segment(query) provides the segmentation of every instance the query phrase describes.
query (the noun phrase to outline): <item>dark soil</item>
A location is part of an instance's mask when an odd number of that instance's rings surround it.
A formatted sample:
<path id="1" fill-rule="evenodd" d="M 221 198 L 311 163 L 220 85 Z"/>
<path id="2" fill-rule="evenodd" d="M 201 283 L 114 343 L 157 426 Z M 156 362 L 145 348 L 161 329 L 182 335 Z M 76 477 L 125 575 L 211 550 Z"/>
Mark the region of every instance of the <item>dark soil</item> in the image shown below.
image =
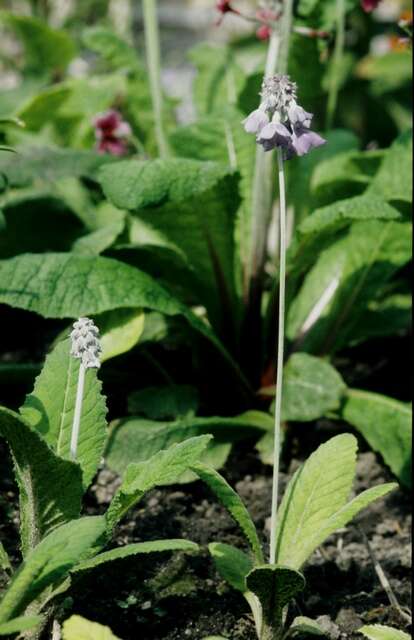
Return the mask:
<path id="1" fill-rule="evenodd" d="M 245 544 L 237 526 L 204 486 L 198 483 L 152 491 L 123 524 L 119 530 L 115 545 L 164 538 L 187 538 L 199 543 L 204 551 L 199 555 L 167 554 L 121 560 L 109 566 L 92 571 L 73 586 L 66 604 L 68 613 L 73 612 L 108 625 L 124 640 L 201 640 L 206 636 L 223 635 L 232 640 L 254 640 L 256 636 L 249 610 L 241 595 L 228 587 L 217 574 L 206 550 L 206 545 L 212 541 L 221 541 L 243 548 Z M 407 623 L 391 604 L 380 583 L 364 535 L 369 540 L 372 552 L 385 573 L 402 608 L 410 607 L 411 589 L 410 576 L 411 556 L 410 533 L 411 521 L 409 496 L 401 490 L 396 490 L 386 498 L 375 503 L 367 509 L 346 529 L 331 537 L 312 557 L 304 569 L 308 587 L 292 613 L 319 619 L 331 639 L 352 638 L 363 624 L 381 623 L 407 629 Z M 268 517 L 271 489 L 271 476 L 268 468 L 263 467 L 252 450 L 243 446 L 235 451 L 224 474 L 244 499 L 266 545 L 268 537 Z M 370 451 L 359 456 L 355 493 L 391 479 L 389 474 Z M 87 509 L 92 513 L 104 510 L 119 481 L 105 468 L 100 473 L 88 497 Z M 320 424 L 306 444 L 294 437 L 291 444 L 298 453 L 282 475 L 282 488 L 313 445 L 332 435 L 330 426 Z"/>

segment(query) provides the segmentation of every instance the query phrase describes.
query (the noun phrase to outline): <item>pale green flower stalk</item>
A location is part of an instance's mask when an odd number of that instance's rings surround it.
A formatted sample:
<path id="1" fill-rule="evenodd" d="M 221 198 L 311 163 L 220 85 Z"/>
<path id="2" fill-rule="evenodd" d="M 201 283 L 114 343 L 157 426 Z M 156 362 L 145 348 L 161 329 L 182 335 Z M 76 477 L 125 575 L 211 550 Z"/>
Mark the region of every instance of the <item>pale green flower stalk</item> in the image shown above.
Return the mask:
<path id="1" fill-rule="evenodd" d="M 320 135 L 311 130 L 313 114 L 307 112 L 297 103 L 297 86 L 286 74 L 289 50 L 289 39 L 292 27 L 292 0 L 286 0 L 281 30 L 283 37 L 280 44 L 278 68 L 279 73 L 270 77 L 265 75 L 262 87 L 260 105 L 244 121 L 245 131 L 256 134 L 256 140 L 264 153 L 277 149 L 279 193 L 279 223 L 280 227 L 279 240 L 280 244 L 279 255 L 279 314 L 277 348 L 277 366 L 274 431 L 274 462 L 271 519 L 270 564 L 276 564 L 277 519 L 281 430 L 282 391 L 283 383 L 285 315 L 286 266 L 286 194 L 284 165 L 285 161 L 295 156 L 303 156 L 326 142 Z M 268 152 L 268 157 L 272 158 L 272 154 Z M 254 210 L 254 216 L 259 214 Z"/>
<path id="2" fill-rule="evenodd" d="M 78 381 L 74 415 L 71 437 L 70 448 L 70 453 L 72 460 L 76 460 L 80 430 L 86 370 L 89 368 L 100 368 L 100 357 L 102 350 L 99 338 L 99 331 L 93 321 L 87 318 L 81 318 L 73 324 L 73 330 L 70 335 L 72 343 L 71 351 L 71 355 L 80 360 L 79 374 Z"/>
<path id="3" fill-rule="evenodd" d="M 339 83 L 341 75 L 340 68 L 344 54 L 345 44 L 345 33 L 346 5 L 345 0 L 336 0 L 336 36 L 335 45 L 332 62 L 329 72 L 329 80 L 328 99 L 327 112 L 326 129 L 330 130 L 333 125 L 337 106 L 339 90 Z"/>
<path id="4" fill-rule="evenodd" d="M 155 123 L 155 131 L 159 154 L 161 158 L 165 158 L 169 156 L 169 145 L 165 134 L 163 120 L 163 99 L 161 82 L 160 49 L 160 45 L 159 30 L 157 14 L 157 4 L 156 0 L 143 0 L 142 3 L 145 35 L 146 53 L 150 85 L 151 94 Z"/>

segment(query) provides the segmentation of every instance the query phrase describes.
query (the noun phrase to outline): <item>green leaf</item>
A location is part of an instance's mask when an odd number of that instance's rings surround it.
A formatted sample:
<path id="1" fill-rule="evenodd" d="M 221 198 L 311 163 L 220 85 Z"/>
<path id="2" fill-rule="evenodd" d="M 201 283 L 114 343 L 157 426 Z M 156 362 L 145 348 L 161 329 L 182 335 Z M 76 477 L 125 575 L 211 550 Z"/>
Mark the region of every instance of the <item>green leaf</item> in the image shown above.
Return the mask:
<path id="1" fill-rule="evenodd" d="M 119 220 L 115 222 L 102 227 L 77 239 L 72 247 L 72 251 L 80 255 L 98 255 L 112 246 L 125 227 L 125 220 Z"/>
<path id="2" fill-rule="evenodd" d="M 191 438 L 166 450 L 161 451 L 145 462 L 130 464 L 127 469 L 122 484 L 112 501 L 106 514 L 107 527 L 110 532 L 127 512 L 131 508 L 142 498 L 145 493 L 156 486 L 162 486 L 171 484 L 177 479 L 191 466 L 198 460 L 210 441 L 211 437 L 206 435 L 195 438 Z"/>
<path id="3" fill-rule="evenodd" d="M 116 309 L 118 310 L 109 311 L 100 315 L 95 318 L 95 322 L 100 330 L 102 351 L 101 361 L 103 362 L 131 350 L 139 341 L 143 333 L 145 320 L 145 315 L 143 311 L 139 309 Z"/>
<path id="4" fill-rule="evenodd" d="M 203 462 L 207 462 L 206 454 L 209 458 L 209 465 L 218 468 L 223 465 L 227 456 L 222 460 L 221 446 L 226 443 L 232 443 L 249 435 L 253 435 L 273 428 L 273 420 L 270 415 L 260 412 L 250 412 L 233 418 L 218 417 L 200 418 L 192 416 L 182 417 L 170 422 L 158 422 L 145 419 L 132 417 L 115 421 L 111 428 L 105 456 L 108 466 L 119 474 L 123 474 L 129 463 L 144 461 L 159 451 L 189 438 L 205 434 L 214 434 L 214 439 L 209 445 L 202 458 Z M 193 475 L 186 474 L 178 481 L 185 482 L 194 480 Z"/>
<path id="5" fill-rule="evenodd" d="M 158 553 L 169 551 L 175 551 L 194 552 L 199 550 L 199 546 L 195 543 L 182 539 L 158 540 L 127 545 L 101 553 L 96 556 L 77 565 L 72 569 L 72 573 L 76 573 L 82 571 L 89 570 L 108 562 L 141 554 Z"/>
<path id="6" fill-rule="evenodd" d="M 295 618 L 290 626 L 288 633 L 288 638 L 297 634 L 301 636 L 303 635 L 307 636 L 310 635 L 321 636 L 325 636 L 326 632 L 322 628 L 316 621 L 310 618 L 303 616 L 299 616 Z"/>
<path id="7" fill-rule="evenodd" d="M 109 258 L 100 257 L 84 257 L 61 253 L 40 255 L 28 254 L 0 262 L 0 302 L 39 313 L 45 317 L 64 318 L 75 318 L 94 315 L 113 309 L 126 308 L 146 308 L 168 315 L 183 315 L 191 326 L 214 344 L 239 378 L 243 376 L 237 366 L 206 323 L 175 299 L 146 274 L 131 266 Z M 243 385 L 248 384 L 243 380 Z"/>
<path id="8" fill-rule="evenodd" d="M 343 379 L 333 366 L 319 358 L 303 353 L 296 353 L 290 357 L 285 367 L 284 373 L 282 419 L 286 421 L 312 421 L 324 416 L 329 412 L 339 408 L 346 389 Z"/>
<path id="9" fill-rule="evenodd" d="M 213 469 L 201 463 L 191 464 L 191 469 L 199 476 L 202 481 L 206 483 L 240 526 L 251 548 L 258 563 L 263 562 L 263 554 L 256 528 L 249 513 L 240 497 L 221 475 Z"/>
<path id="10" fill-rule="evenodd" d="M 199 406 L 199 395 L 198 391 L 195 387 L 187 385 L 178 385 L 173 384 L 166 386 L 144 388 L 129 395 L 128 400 L 128 413 L 132 415 L 142 415 L 153 420 L 160 420 L 194 416 Z"/>
<path id="11" fill-rule="evenodd" d="M 142 68 L 138 58 L 138 52 L 130 45 L 125 41 L 119 37 L 116 33 L 105 27 L 98 26 L 87 28 L 83 33 L 82 38 L 86 47 L 102 57 L 114 69 L 124 69 L 129 70 L 137 67 Z"/>
<path id="12" fill-rule="evenodd" d="M 247 592 L 246 577 L 253 568 L 253 563 L 247 554 L 236 548 L 230 545 L 221 543 L 211 543 L 208 548 L 213 559 L 217 570 L 221 577 L 225 580 L 235 589 L 243 593 Z"/>
<path id="13" fill-rule="evenodd" d="M 367 309 L 362 316 L 351 337 L 352 345 L 357 344 L 371 338 L 374 338 L 393 335 L 402 335 L 407 334 L 411 325 L 412 307 L 412 297 L 411 293 L 397 293 L 386 296 L 379 300 L 374 300 L 369 304 Z"/>
<path id="14" fill-rule="evenodd" d="M 408 49 L 404 51 L 390 51 L 382 55 L 369 55 L 360 60 L 357 66 L 356 73 L 357 77 L 370 81 L 371 90 L 374 95 L 379 97 L 385 101 L 387 93 L 401 91 L 410 86 L 412 81 L 412 69 L 410 52 Z"/>
<path id="15" fill-rule="evenodd" d="M 46 88 L 33 96 L 19 108 L 18 115 L 25 123 L 28 131 L 38 132 L 45 127 L 50 126 L 51 122 L 51 114 L 55 114 L 70 96 L 71 91 L 69 86 L 65 84 L 57 84 Z"/>
<path id="16" fill-rule="evenodd" d="M 343 434 L 333 438 L 319 447 L 295 474 L 289 483 L 278 512 L 277 547 L 277 562 L 295 569 L 299 569 L 319 545 L 330 535 L 347 524 L 360 510 L 376 499 L 386 494 L 398 485 L 392 484 L 384 484 L 365 491 L 347 503 L 355 474 L 357 446 L 356 438 L 349 434 Z"/>
<path id="17" fill-rule="evenodd" d="M 374 220 L 395 221 L 401 220 L 402 216 L 398 210 L 389 204 L 383 198 L 374 195 L 361 195 L 336 202 L 328 206 L 317 209 L 300 224 L 293 239 L 288 255 L 288 267 L 290 275 L 296 276 L 305 271 L 313 264 L 323 249 L 329 247 L 337 237 L 339 232 L 346 230 L 354 221 Z"/>
<path id="18" fill-rule="evenodd" d="M 36 181 L 43 181 L 53 184 L 62 177 L 71 176 L 92 178 L 102 164 L 115 161 L 112 156 L 100 155 L 90 151 L 41 147 L 26 147 L 18 150 L 18 154 L 0 156 L 0 172 L 5 175 L 10 187 L 20 187 L 27 186 Z"/>
<path id="19" fill-rule="evenodd" d="M 7 552 L 2 542 L 0 540 L 0 570 L 5 571 L 10 571 L 12 570 L 12 566 Z M 0 429 L 0 434 L 1 432 L 1 427 Z"/>
<path id="20" fill-rule="evenodd" d="M 305 588 L 305 580 L 301 573 L 290 568 L 282 566 L 270 565 L 263 565 L 265 566 L 256 567 L 247 575 L 246 582 L 248 589 L 256 595 L 262 605 L 264 626 L 272 631 L 274 635 L 270 635 L 267 637 L 278 637 L 276 632 L 280 629 L 283 623 L 283 611 L 288 604 Z M 263 635 L 264 638 L 268 636 Z"/>
<path id="21" fill-rule="evenodd" d="M 395 141 L 386 154 L 380 169 L 371 184 L 368 193 L 374 193 L 382 196 L 388 200 L 398 200 L 408 202 L 412 202 L 412 132 L 408 131 L 403 134 Z"/>
<path id="22" fill-rule="evenodd" d="M 42 538 L 52 529 L 71 519 L 78 517 L 80 512 L 82 493 L 81 470 L 77 464 L 57 457 L 37 431 L 19 415 L 5 408 L 0 408 L 0 435 L 6 439 L 12 451 L 19 490 L 22 546 L 25 555 L 39 543 Z"/>
<path id="23" fill-rule="evenodd" d="M 103 167 L 100 173 L 100 181 L 106 197 L 117 207 L 134 211 L 134 216 L 164 238 L 164 243 L 178 248 L 185 257 L 195 280 L 195 293 L 207 307 L 212 317 L 212 321 L 221 326 L 229 317 L 234 299 L 234 234 L 235 216 L 238 206 L 237 179 L 228 167 L 217 163 L 175 158 L 176 159 L 147 161 L 127 160 Z M 203 207 L 204 215 L 200 219 L 199 206 Z M 148 244 L 144 236 L 140 244 Z"/>
<path id="24" fill-rule="evenodd" d="M 343 418 L 360 432 L 375 451 L 380 453 L 386 463 L 401 482 L 407 487 L 411 486 L 412 435 L 411 431 L 412 419 L 412 411 L 409 405 L 383 395 L 354 389 L 348 391 L 342 414 Z"/>
<path id="25" fill-rule="evenodd" d="M 17 633 L 32 629 L 37 626 L 42 622 L 43 618 L 42 616 L 21 616 L 4 623 L 0 623 L 0 636 L 12 634 L 13 633 Z"/>
<path id="26" fill-rule="evenodd" d="M 16 573 L 0 604 L 0 622 L 6 622 L 23 613 L 26 607 L 43 593 L 49 586 L 56 584 L 66 576 L 72 567 L 91 553 L 91 549 L 103 538 L 105 531 L 105 517 L 86 517 L 68 522 L 53 531 L 29 554 Z"/>
<path id="27" fill-rule="evenodd" d="M 178 155 L 203 161 L 213 161 L 220 162 L 236 170 L 240 175 L 240 189 L 241 203 L 237 213 L 236 234 L 236 245 L 239 255 L 239 264 L 245 265 L 250 255 L 251 203 L 255 155 L 255 141 L 252 136 L 245 133 L 241 125 L 244 115 L 237 110 L 228 107 L 213 115 L 205 117 L 193 124 L 178 128 L 170 138 L 171 144 Z"/>
<path id="28" fill-rule="evenodd" d="M 193 86 L 193 96 L 197 111 L 199 116 L 219 112 L 230 104 L 234 105 L 238 102 L 238 97 L 244 85 L 245 75 L 236 62 L 231 48 L 204 43 L 198 45 L 191 50 L 189 57 L 192 64 L 196 67 L 197 73 Z"/>
<path id="29" fill-rule="evenodd" d="M 33 392 L 26 399 L 21 411 L 23 418 L 42 434 L 43 438 L 59 457 L 70 459 L 70 443 L 74 416 L 80 361 L 70 355 L 70 340 L 66 339 L 58 344 L 47 357 L 41 373 L 36 380 Z M 98 378 L 96 369 L 87 369 L 85 376 L 85 383 L 82 408 L 81 423 L 78 445 L 77 461 L 82 469 L 84 490 L 88 487 L 98 468 L 102 457 L 106 439 L 106 404 L 101 392 L 102 385 Z"/>
<path id="30" fill-rule="evenodd" d="M 369 640 L 408 640 L 412 637 L 409 634 L 397 629 L 383 625 L 375 624 L 377 625 L 366 625 L 358 629 L 358 633 L 363 634 Z"/>
<path id="31" fill-rule="evenodd" d="M 348 344 L 369 304 L 378 294 L 398 269 L 405 265 L 411 259 L 411 232 L 409 223 L 391 222 L 372 220 L 353 223 L 345 236 L 338 239 L 327 249 L 321 252 L 315 265 L 307 275 L 301 289 L 289 309 L 287 324 L 287 335 L 301 350 L 316 353 L 331 353 L 340 349 Z"/>
<path id="32" fill-rule="evenodd" d="M 33 17 L 2 11 L 0 13 L 0 22 L 12 29 L 14 33 L 22 42 L 25 48 L 25 59 L 28 64 L 28 68 L 39 73 L 44 73 L 45 70 L 50 71 L 63 71 L 76 54 L 76 47 L 73 41 L 67 32 L 50 28 L 45 22 Z"/>
<path id="33" fill-rule="evenodd" d="M 78 615 L 74 615 L 63 623 L 62 634 L 63 640 L 121 640 L 113 634 L 110 628 L 88 620 Z"/>

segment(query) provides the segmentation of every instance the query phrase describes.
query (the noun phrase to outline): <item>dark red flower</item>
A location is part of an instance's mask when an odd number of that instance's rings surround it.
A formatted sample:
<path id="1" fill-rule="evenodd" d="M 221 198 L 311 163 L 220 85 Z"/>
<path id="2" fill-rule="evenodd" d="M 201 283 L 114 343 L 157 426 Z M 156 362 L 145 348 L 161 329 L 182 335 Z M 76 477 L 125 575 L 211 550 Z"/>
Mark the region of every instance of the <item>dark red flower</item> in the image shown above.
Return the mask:
<path id="1" fill-rule="evenodd" d="M 99 153 L 109 153 L 113 155 L 120 156 L 125 155 L 128 150 L 128 139 L 132 133 L 130 125 L 124 120 L 119 112 L 114 110 L 110 110 L 97 116 L 93 122 L 95 129 L 95 135 L 97 142 L 97 149 Z"/>
<path id="2" fill-rule="evenodd" d="M 217 10 L 221 13 L 234 12 L 234 10 L 232 6 L 231 5 L 231 0 L 217 0 L 216 5 Z"/>
<path id="3" fill-rule="evenodd" d="M 256 34 L 256 35 L 260 40 L 265 41 L 269 40 L 271 36 L 272 30 L 270 26 L 268 25 L 263 24 L 257 29 Z"/>
<path id="4" fill-rule="evenodd" d="M 376 9 L 379 4 L 381 0 L 361 0 L 361 4 L 364 11 L 368 13 L 374 11 L 372 10 Z"/>

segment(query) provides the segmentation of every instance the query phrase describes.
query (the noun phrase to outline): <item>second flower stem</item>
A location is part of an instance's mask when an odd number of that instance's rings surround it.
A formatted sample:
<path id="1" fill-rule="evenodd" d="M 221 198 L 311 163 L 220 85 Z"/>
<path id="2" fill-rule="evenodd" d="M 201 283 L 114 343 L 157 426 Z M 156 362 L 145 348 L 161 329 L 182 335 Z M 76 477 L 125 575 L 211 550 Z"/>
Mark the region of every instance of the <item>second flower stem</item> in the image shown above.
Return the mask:
<path id="1" fill-rule="evenodd" d="M 77 452 L 80 429 L 80 425 L 84 392 L 85 376 L 86 369 L 81 360 L 80 364 L 78 381 L 73 423 L 70 446 L 70 452 L 72 460 L 77 460 Z"/>
<path id="2" fill-rule="evenodd" d="M 159 32 L 157 14 L 157 5 L 156 0 L 142 0 L 145 34 L 146 52 L 151 94 L 155 123 L 155 131 L 159 154 L 161 158 L 169 157 L 169 148 L 163 125 L 163 101 L 161 81 L 160 54 Z"/>
<path id="3" fill-rule="evenodd" d="M 280 243 L 279 260 L 279 313 L 278 330 L 277 353 L 277 367 L 274 434 L 274 458 L 272 500 L 271 527 L 270 552 L 270 564 L 276 564 L 277 518 L 278 501 L 279 489 L 279 468 L 281 441 L 281 421 L 284 351 L 285 309 L 286 255 L 286 194 L 283 152 L 279 147 L 277 151 L 279 186 L 279 218 L 280 228 L 279 239 Z"/>

